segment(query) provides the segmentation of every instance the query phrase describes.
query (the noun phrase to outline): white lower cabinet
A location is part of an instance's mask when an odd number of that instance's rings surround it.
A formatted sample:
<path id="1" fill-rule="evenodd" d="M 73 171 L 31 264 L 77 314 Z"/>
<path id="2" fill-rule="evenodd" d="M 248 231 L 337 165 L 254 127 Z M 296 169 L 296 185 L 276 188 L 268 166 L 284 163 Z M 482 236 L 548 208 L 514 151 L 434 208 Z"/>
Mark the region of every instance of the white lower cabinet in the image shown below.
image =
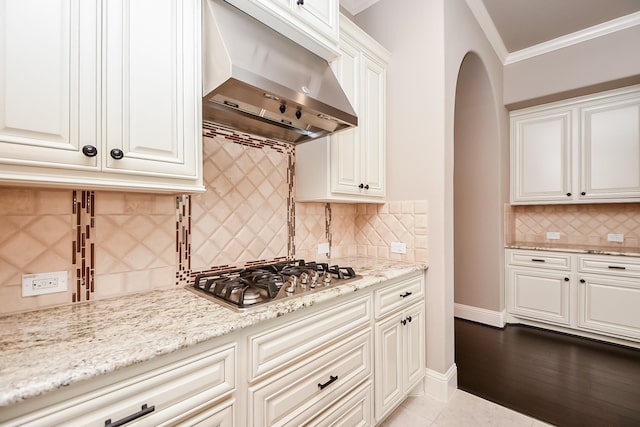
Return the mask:
<path id="1" fill-rule="evenodd" d="M 640 262 L 640 258 L 602 255 L 587 255 L 540 251 L 506 250 L 506 305 L 508 313 L 517 319 L 531 320 L 567 328 L 567 331 L 620 343 L 640 341 Z"/>
<path id="2" fill-rule="evenodd" d="M 371 330 L 365 329 L 354 336 L 340 341 L 328 349 L 284 371 L 249 388 L 248 414 L 253 426 L 299 426 L 304 425 L 324 412 L 333 403 L 346 397 L 350 390 L 370 377 L 372 369 L 371 365 L 372 343 Z"/>
<path id="3" fill-rule="evenodd" d="M 513 267 L 508 269 L 509 281 L 507 292 L 507 304 L 508 310 L 512 314 L 565 325 L 569 325 L 570 297 L 569 287 L 570 279 L 568 273 L 544 269 L 529 269 Z"/>
<path id="4" fill-rule="evenodd" d="M 424 283 L 421 276 L 401 282 L 394 286 L 376 291 L 376 313 L 384 313 L 377 320 L 375 324 L 375 339 L 376 345 L 374 382 L 375 386 L 375 418 L 378 423 L 389 415 L 394 408 L 406 398 L 411 389 L 423 379 L 425 372 L 425 313 L 423 297 L 423 289 Z M 394 311 L 388 312 L 387 307 L 393 307 Z"/>
<path id="5" fill-rule="evenodd" d="M 381 422 L 408 394 L 411 389 L 423 379 L 425 371 L 424 275 L 422 271 L 336 298 L 329 303 L 324 303 L 288 314 L 204 343 L 47 394 L 10 407 L 0 413 L 0 426 L 104 426 L 115 425 L 140 426 L 297 426 L 371 426 Z"/>
<path id="6" fill-rule="evenodd" d="M 30 412 L 1 424 L 3 426 L 98 426 L 119 425 L 125 420 L 131 420 L 125 424 L 131 426 L 195 425 L 208 419 L 221 419 L 221 426 L 234 426 L 234 408 L 232 399 L 235 386 L 235 369 L 236 348 L 233 344 L 209 350 L 92 390 L 79 390 L 76 396 Z M 228 399 L 224 404 L 220 402 L 224 399 Z M 214 403 L 220 405 L 211 407 Z"/>

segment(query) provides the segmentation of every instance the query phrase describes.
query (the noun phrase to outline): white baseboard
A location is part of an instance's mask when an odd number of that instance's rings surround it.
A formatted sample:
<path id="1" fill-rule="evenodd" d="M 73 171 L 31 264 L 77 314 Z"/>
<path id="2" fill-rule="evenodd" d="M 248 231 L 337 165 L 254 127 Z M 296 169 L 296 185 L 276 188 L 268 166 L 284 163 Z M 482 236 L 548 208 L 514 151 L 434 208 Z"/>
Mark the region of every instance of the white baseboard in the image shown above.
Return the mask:
<path id="1" fill-rule="evenodd" d="M 506 324 L 504 311 L 499 312 L 471 306 L 455 303 L 454 306 L 454 316 L 467 320 L 474 321 L 496 327 L 503 328 Z"/>
<path id="2" fill-rule="evenodd" d="M 427 368 L 425 379 L 425 388 L 426 394 L 438 400 L 446 402 L 450 400 L 457 388 L 457 367 L 454 362 L 445 374 Z"/>

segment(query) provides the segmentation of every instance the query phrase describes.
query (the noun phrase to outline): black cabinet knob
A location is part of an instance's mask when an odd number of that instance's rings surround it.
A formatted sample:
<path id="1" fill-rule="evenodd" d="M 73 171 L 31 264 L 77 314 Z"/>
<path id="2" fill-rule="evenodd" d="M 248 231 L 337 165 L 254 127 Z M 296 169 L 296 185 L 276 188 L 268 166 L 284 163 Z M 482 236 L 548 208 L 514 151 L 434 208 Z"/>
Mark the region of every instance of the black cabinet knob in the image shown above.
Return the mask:
<path id="1" fill-rule="evenodd" d="M 586 195 L 586 192 L 581 192 L 581 195 L 584 196 Z"/>
<path id="2" fill-rule="evenodd" d="M 122 150 L 115 148 L 110 151 L 110 153 L 111 157 L 116 160 L 122 159 L 124 156 L 124 154 Z"/>
<path id="3" fill-rule="evenodd" d="M 360 183 L 358 187 L 361 189 L 365 188 L 364 187 L 364 184 L 362 183 Z"/>
<path id="4" fill-rule="evenodd" d="M 94 157 L 97 155 L 98 151 L 96 147 L 91 145 L 85 145 L 84 147 L 83 145 L 82 152 L 83 154 L 88 157 Z"/>
<path id="5" fill-rule="evenodd" d="M 304 5 L 304 0 L 297 0 L 297 5 L 301 5 L 300 6 Z"/>
<path id="6" fill-rule="evenodd" d="M 572 195 L 573 194 L 569 192 L 565 194 L 567 195 L 565 196 L 571 197 Z"/>
<path id="7" fill-rule="evenodd" d="M 564 280 L 566 282 L 570 281 L 571 280 L 567 277 L 565 277 Z"/>
<path id="8" fill-rule="evenodd" d="M 368 184 L 367 185 L 366 184 L 364 188 L 367 190 L 370 188 Z"/>
<path id="9" fill-rule="evenodd" d="M 587 282 L 583 279 L 580 279 L 580 283 L 585 283 Z"/>

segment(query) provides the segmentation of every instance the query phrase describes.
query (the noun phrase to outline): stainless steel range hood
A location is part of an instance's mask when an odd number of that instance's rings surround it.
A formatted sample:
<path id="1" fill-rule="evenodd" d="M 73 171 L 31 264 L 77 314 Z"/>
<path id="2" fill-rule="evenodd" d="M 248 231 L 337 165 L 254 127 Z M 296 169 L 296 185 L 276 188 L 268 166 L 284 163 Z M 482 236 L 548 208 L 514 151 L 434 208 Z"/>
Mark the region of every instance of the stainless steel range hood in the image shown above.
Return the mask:
<path id="1" fill-rule="evenodd" d="M 321 137 L 343 129 L 357 126 L 357 116 L 326 60 L 314 54 L 241 11 L 221 0 L 206 0 L 203 14 L 203 120 L 215 123 L 245 132 L 290 143 L 300 143 Z"/>

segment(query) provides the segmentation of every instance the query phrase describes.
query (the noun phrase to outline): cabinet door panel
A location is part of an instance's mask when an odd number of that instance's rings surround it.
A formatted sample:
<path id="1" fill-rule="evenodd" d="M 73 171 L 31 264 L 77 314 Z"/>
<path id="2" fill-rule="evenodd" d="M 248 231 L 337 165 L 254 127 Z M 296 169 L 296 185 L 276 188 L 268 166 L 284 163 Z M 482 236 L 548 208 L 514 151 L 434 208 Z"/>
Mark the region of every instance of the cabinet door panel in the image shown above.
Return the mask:
<path id="1" fill-rule="evenodd" d="M 403 394 L 402 365 L 404 359 L 402 346 L 403 344 L 403 333 L 401 320 L 403 320 L 402 313 L 391 316 L 385 321 L 375 325 L 376 348 L 375 373 L 375 404 L 374 404 L 376 420 L 380 420 L 394 405 Z"/>
<path id="2" fill-rule="evenodd" d="M 361 181 L 361 154 L 358 134 L 359 130 L 351 128 L 331 136 L 331 147 L 332 191 L 339 193 L 358 194 Z M 333 68 L 344 91 L 359 117 L 359 123 L 362 123 L 360 104 L 360 87 L 358 83 L 360 79 L 360 53 L 356 46 L 351 45 L 349 39 L 344 39 L 341 43 L 342 57 L 333 64 Z"/>
<path id="3" fill-rule="evenodd" d="M 528 269 L 509 268 L 509 283 L 507 297 L 507 308 L 511 314 L 567 325 L 570 321 L 569 309 L 570 305 L 569 281 L 565 280 L 569 277 L 567 273 L 562 273 L 540 269 L 526 270 Z"/>
<path id="4" fill-rule="evenodd" d="M 407 322 L 404 326 L 404 337 L 405 341 L 404 346 L 406 353 L 406 361 L 403 365 L 404 373 L 403 377 L 407 380 L 405 387 L 406 393 L 421 380 L 425 374 L 425 331 L 424 304 L 421 302 L 406 311 L 405 318 Z"/>
<path id="5" fill-rule="evenodd" d="M 384 196 L 385 168 L 384 170 L 385 150 L 385 72 L 384 67 L 364 54 L 363 58 L 365 98 L 362 115 L 369 125 L 361 129 L 361 145 L 364 152 L 365 163 L 363 167 L 365 171 L 363 175 L 365 182 L 369 187 L 365 193 L 369 195 Z"/>
<path id="6" fill-rule="evenodd" d="M 97 7 L 95 1 L 66 0 L 3 0 L 0 4 L 0 160 L 6 163 L 39 166 L 60 166 L 82 168 L 96 168 L 96 160 L 82 155 L 81 148 L 84 144 L 98 146 L 97 131 L 97 96 L 96 92 L 97 60 Z"/>
<path id="7" fill-rule="evenodd" d="M 337 8 L 339 2 L 323 0 L 306 0 L 303 5 L 297 5 L 296 0 L 291 0 L 294 7 L 301 16 L 305 23 L 318 30 L 323 34 L 327 35 L 332 39 L 338 39 L 338 18 L 339 14 Z"/>
<path id="8" fill-rule="evenodd" d="M 156 174 L 163 176 L 193 177 L 195 166 L 195 152 L 200 135 L 197 79 L 199 63 L 197 52 L 199 44 L 197 14 L 195 9 L 199 3 L 195 0 L 164 0 L 159 2 L 150 0 L 114 0 L 105 3 L 106 12 L 105 49 L 106 92 L 106 127 L 105 132 L 106 150 L 121 149 L 125 158 L 115 159 L 107 153 L 103 156 L 103 165 L 105 169 L 133 174 Z"/>
<path id="9" fill-rule="evenodd" d="M 579 315 L 578 326 L 582 328 L 636 339 L 640 339 L 640 298 L 640 283 L 636 280 L 613 278 L 593 275 L 580 277 L 584 282 L 579 284 Z"/>
<path id="10" fill-rule="evenodd" d="M 524 118 L 512 118 L 511 122 L 512 142 L 511 152 L 512 182 L 512 201 L 563 201 L 570 200 L 566 193 L 571 193 L 571 111 L 557 111 Z"/>
<path id="11" fill-rule="evenodd" d="M 581 198 L 611 198 L 640 197 L 640 100 L 619 100 L 583 109 L 582 113 L 582 174 L 581 192 L 587 193 Z"/>

